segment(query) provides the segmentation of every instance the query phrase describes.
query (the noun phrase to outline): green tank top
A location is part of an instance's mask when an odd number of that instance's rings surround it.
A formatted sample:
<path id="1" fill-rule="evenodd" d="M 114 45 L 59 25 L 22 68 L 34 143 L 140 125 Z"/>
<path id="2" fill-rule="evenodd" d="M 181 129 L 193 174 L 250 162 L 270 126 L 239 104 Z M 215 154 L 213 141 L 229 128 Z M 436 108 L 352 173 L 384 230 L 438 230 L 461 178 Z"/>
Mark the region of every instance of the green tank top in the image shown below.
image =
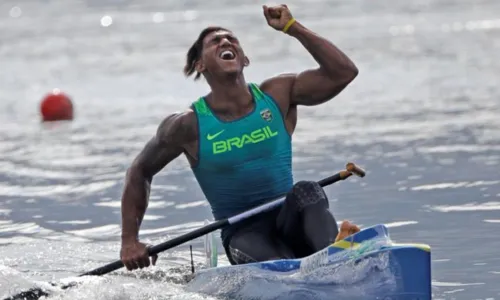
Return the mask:
<path id="1" fill-rule="evenodd" d="M 230 217 L 264 203 L 271 199 L 287 193 L 293 186 L 291 137 L 286 128 L 285 121 L 279 108 L 274 99 L 264 92 L 256 84 L 250 83 L 249 89 L 253 96 L 254 104 L 254 110 L 245 116 L 233 121 L 225 121 L 218 118 L 213 112 L 203 97 L 194 102 L 192 106 L 198 119 L 199 135 L 198 163 L 192 169 L 201 188 L 211 207 L 214 218 L 218 220 Z"/>

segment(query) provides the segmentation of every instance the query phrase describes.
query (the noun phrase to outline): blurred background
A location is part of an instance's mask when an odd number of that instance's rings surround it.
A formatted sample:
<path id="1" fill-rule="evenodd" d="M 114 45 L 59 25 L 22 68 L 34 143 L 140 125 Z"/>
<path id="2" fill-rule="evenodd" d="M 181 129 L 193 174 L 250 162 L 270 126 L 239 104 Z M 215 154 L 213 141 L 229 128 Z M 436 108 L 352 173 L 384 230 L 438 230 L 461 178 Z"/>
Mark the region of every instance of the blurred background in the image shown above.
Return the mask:
<path id="1" fill-rule="evenodd" d="M 251 62 L 246 71 L 246 80 L 257 83 L 272 75 L 315 67 L 315 62 L 299 42 L 268 27 L 262 15 L 262 1 L 60 0 L 1 0 L 0 5 L 0 296 L 33 284 L 34 280 L 46 281 L 72 276 L 120 258 L 120 201 L 125 171 L 164 117 L 187 106 L 209 90 L 205 82 L 185 78 L 182 73 L 187 51 L 205 25 L 228 26 L 239 38 Z M 317 180 L 344 167 L 347 161 L 354 161 L 368 171 L 366 178 L 350 180 L 325 188 L 337 220 L 348 219 L 361 225 L 386 224 L 394 241 L 427 243 L 432 246 L 433 287 L 434 299 L 500 299 L 499 215 L 500 205 L 500 78 L 500 0 L 349 0 L 293 0 L 286 3 L 300 23 L 331 40 L 354 61 L 361 73 L 339 96 L 320 107 L 299 108 L 298 128 L 294 137 L 294 179 Z M 184 157 L 180 157 L 154 178 L 150 203 L 140 235 L 146 242 L 157 243 L 199 227 L 212 215 Z M 200 294 L 185 291 L 175 280 L 189 267 L 189 248 L 187 243 L 161 255 L 157 267 L 132 274 L 123 271 L 56 296 L 63 299 L 203 299 Z M 45 95 L 58 88 L 72 99 L 75 116 L 72 122 L 40 123 L 40 103 Z M 202 241 L 192 242 L 196 262 L 203 262 Z"/>

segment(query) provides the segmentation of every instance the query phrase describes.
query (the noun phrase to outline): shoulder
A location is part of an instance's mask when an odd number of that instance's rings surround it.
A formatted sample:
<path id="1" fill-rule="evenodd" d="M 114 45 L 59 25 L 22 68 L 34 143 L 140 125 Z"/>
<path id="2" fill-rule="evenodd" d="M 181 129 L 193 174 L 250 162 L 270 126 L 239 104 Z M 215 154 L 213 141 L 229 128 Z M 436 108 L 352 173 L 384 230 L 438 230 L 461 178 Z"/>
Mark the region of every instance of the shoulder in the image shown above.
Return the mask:
<path id="1" fill-rule="evenodd" d="M 265 92 L 272 95 L 288 95 L 292 88 L 297 74 L 293 73 L 283 73 L 267 79 L 262 82 L 259 86 L 260 89 Z"/>
<path id="2" fill-rule="evenodd" d="M 291 101 L 291 94 L 295 80 L 297 75 L 293 73 L 283 73 L 265 80 L 258 87 L 264 92 L 273 98 L 278 104 L 282 110 L 285 114 L 288 112 Z"/>
<path id="3" fill-rule="evenodd" d="M 159 141 L 163 143 L 182 143 L 180 144 L 188 143 L 196 139 L 197 131 L 197 118 L 195 112 L 191 109 L 187 109 L 180 112 L 176 112 L 169 115 L 164 118 L 159 125 L 157 129 L 156 136 Z"/>

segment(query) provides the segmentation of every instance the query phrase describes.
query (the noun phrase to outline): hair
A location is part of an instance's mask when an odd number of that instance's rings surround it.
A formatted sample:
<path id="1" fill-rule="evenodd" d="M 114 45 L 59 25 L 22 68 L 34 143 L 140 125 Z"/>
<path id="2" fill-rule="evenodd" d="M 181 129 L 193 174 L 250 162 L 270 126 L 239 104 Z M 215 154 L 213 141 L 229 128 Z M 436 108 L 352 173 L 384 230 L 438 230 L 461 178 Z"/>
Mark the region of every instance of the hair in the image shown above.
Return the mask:
<path id="1" fill-rule="evenodd" d="M 184 74 L 188 77 L 192 75 L 195 72 L 196 62 L 200 59 L 203 48 L 203 41 L 206 36 L 213 32 L 223 30 L 230 31 L 222 27 L 216 26 L 210 26 L 202 30 L 197 39 L 190 48 L 187 53 L 186 58 L 186 64 L 184 67 Z M 201 75 L 198 71 L 197 73 L 196 71 L 195 80 L 199 79 Z"/>

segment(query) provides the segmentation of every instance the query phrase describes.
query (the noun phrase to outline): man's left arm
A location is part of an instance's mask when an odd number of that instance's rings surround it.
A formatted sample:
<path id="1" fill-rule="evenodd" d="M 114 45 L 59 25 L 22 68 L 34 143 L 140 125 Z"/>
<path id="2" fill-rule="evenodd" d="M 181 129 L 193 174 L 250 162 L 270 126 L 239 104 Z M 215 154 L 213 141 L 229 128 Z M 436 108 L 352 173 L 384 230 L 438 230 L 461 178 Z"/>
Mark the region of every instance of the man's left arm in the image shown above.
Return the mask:
<path id="1" fill-rule="evenodd" d="M 297 39 L 308 51 L 320 66 L 317 68 L 304 71 L 296 75 L 291 76 L 290 93 L 290 105 L 317 105 L 325 102 L 331 99 L 340 93 L 358 74 L 358 70 L 354 63 L 340 50 L 328 40 L 311 31 L 296 21 L 291 26 L 287 32 L 287 34 Z"/>

